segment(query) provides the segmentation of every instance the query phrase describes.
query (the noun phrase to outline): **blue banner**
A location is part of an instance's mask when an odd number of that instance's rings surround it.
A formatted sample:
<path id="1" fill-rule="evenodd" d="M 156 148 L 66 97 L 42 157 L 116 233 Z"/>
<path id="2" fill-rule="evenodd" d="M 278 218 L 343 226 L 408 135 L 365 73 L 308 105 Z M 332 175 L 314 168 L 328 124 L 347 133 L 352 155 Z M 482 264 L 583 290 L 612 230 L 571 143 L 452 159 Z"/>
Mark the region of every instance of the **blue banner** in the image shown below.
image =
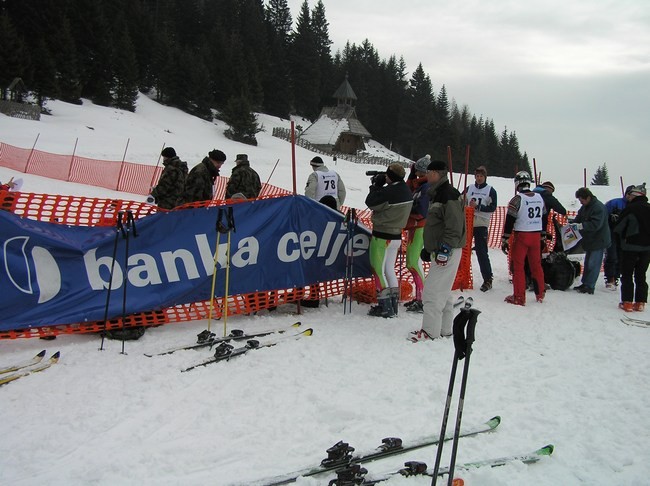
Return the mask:
<path id="1" fill-rule="evenodd" d="M 220 297 L 224 295 L 228 240 L 230 235 L 229 295 L 306 286 L 310 284 L 344 278 L 347 264 L 352 258 L 354 277 L 371 277 L 368 250 L 370 234 L 363 226 L 356 226 L 351 245 L 343 215 L 302 195 L 238 203 L 231 206 L 236 230 L 229 233 L 217 233 L 216 226 L 219 208 L 197 208 L 155 214 L 135 221 L 133 230 L 124 233 L 115 228 L 67 226 L 25 219 L 0 210 L 0 237 L 2 264 L 0 271 L 0 331 L 104 319 L 107 300 L 109 318 L 122 315 L 124 288 L 126 284 L 126 314 L 141 312 L 209 299 L 216 253 L 217 267 L 215 296 Z M 224 224 L 228 207 L 222 208 Z"/>

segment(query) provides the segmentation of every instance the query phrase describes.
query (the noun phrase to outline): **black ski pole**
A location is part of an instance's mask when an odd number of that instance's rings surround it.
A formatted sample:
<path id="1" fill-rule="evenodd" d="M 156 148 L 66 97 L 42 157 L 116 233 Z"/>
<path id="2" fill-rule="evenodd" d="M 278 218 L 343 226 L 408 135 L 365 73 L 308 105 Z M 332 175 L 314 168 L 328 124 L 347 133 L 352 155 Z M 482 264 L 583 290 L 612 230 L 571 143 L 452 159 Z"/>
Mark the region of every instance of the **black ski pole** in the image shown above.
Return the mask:
<path id="1" fill-rule="evenodd" d="M 351 260 L 353 252 L 353 234 L 352 221 L 354 208 L 349 208 L 346 214 L 344 221 L 346 225 L 346 246 L 345 244 L 346 252 L 345 268 L 344 287 L 343 298 L 344 310 L 344 314 L 347 314 L 348 302 L 350 300 L 350 313 L 351 311 L 351 294 L 352 262 Z"/>
<path id="2" fill-rule="evenodd" d="M 127 291 L 128 281 L 128 270 L 127 272 L 129 255 L 129 241 L 130 233 L 133 232 L 133 237 L 137 237 L 135 226 L 135 222 L 132 211 L 126 211 L 126 222 L 124 235 L 125 241 L 125 257 L 124 262 L 123 285 L 122 319 L 121 324 L 122 331 L 124 327 L 126 318 Z M 122 345 L 121 354 L 125 354 L 125 334 L 122 332 Z"/>
<path id="3" fill-rule="evenodd" d="M 463 350 L 459 350 L 454 338 L 455 349 L 450 376 L 446 401 L 444 409 L 436 456 L 434 471 L 432 481 L 432 485 L 436 484 L 438 472 L 439 471 L 447 424 L 449 415 L 458 363 L 462 357 Z M 469 319 L 470 315 L 468 309 L 462 309 L 455 318 L 453 328 L 455 333 L 457 328 L 463 328 Z"/>
<path id="4" fill-rule="evenodd" d="M 115 229 L 115 236 L 109 276 L 108 290 L 106 300 L 104 316 L 103 323 L 104 321 L 104 330 L 101 334 L 101 342 L 99 350 L 102 351 L 104 350 L 103 346 L 106 334 L 106 329 L 110 300 L 111 296 L 113 276 L 119 236 L 123 231 L 122 217 L 124 213 L 122 211 L 118 211 Z"/>
<path id="5" fill-rule="evenodd" d="M 475 328 L 480 311 L 476 309 L 469 309 L 470 316 L 467 322 L 467 331 L 464 333 L 463 327 L 459 327 L 459 331 L 454 333 L 455 346 L 464 349 L 464 355 L 459 359 L 465 359 L 462 377 L 459 402 L 452 446 L 452 450 L 449 469 L 448 486 L 452 486 L 457 451 L 465 396 L 470 359 L 472 351 L 472 346 L 475 339 Z"/>
<path id="6" fill-rule="evenodd" d="M 352 213 L 351 216 L 351 223 L 352 227 L 350 231 L 350 264 L 349 289 L 349 313 L 351 313 L 352 309 L 353 288 L 354 268 L 354 248 L 353 246 L 355 231 L 357 224 L 357 218 L 356 209 L 351 208 Z"/>

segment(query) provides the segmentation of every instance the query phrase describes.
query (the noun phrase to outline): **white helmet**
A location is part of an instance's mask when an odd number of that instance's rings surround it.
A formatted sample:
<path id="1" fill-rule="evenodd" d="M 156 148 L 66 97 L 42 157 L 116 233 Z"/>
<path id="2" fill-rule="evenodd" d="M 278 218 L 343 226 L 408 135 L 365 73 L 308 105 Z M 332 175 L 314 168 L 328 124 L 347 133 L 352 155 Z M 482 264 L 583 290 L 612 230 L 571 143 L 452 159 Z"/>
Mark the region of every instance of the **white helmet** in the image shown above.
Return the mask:
<path id="1" fill-rule="evenodd" d="M 515 176 L 514 181 L 517 189 L 521 186 L 525 185 L 529 187 L 530 187 L 530 185 L 533 181 L 530 175 L 527 171 L 519 171 Z"/>

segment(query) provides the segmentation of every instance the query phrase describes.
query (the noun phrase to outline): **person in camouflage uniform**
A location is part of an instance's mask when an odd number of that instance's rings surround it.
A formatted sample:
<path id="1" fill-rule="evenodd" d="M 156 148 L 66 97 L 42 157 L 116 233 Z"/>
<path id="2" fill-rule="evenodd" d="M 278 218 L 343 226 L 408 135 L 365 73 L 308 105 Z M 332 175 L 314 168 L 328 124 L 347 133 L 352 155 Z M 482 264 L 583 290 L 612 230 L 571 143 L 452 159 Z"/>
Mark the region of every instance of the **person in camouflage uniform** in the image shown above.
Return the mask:
<path id="1" fill-rule="evenodd" d="M 226 187 L 226 199 L 232 198 L 235 194 L 240 193 L 249 199 L 254 199 L 258 197 L 261 189 L 261 184 L 259 176 L 256 171 L 250 167 L 250 163 L 246 154 L 238 154 L 236 160 L 236 164 L 232 171 L 231 176 Z"/>
<path id="2" fill-rule="evenodd" d="M 183 202 L 181 200 L 184 188 L 185 180 L 188 173 L 188 168 L 186 162 L 180 160 L 175 151 L 172 147 L 166 147 L 161 153 L 163 160 L 163 170 L 158 182 L 151 192 L 151 196 L 155 199 L 157 206 L 164 209 L 172 209 Z"/>
<path id="3" fill-rule="evenodd" d="M 186 179 L 182 200 L 183 203 L 211 200 L 214 195 L 214 182 L 219 175 L 219 171 L 226 159 L 226 155 L 220 150 L 214 149 L 197 165 L 191 170 Z"/>

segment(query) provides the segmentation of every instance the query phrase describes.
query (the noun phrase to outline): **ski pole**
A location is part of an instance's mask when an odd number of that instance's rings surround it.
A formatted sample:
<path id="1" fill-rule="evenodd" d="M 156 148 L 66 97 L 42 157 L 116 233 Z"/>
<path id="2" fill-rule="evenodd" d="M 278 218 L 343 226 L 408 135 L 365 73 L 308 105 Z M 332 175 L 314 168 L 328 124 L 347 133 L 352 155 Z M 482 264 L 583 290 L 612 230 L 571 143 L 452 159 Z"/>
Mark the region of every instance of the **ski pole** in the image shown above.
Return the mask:
<path id="1" fill-rule="evenodd" d="M 349 207 L 344 220 L 346 224 L 346 262 L 345 266 L 344 289 L 343 297 L 344 311 L 344 315 L 346 315 L 348 303 L 348 292 L 351 286 L 351 268 L 352 242 L 352 213 L 353 209 Z"/>
<path id="2" fill-rule="evenodd" d="M 458 332 L 454 331 L 454 345 L 464 350 L 464 354 L 459 359 L 465 358 L 457 414 L 452 446 L 452 450 L 448 476 L 448 486 L 453 486 L 454 476 L 454 471 L 460 431 L 465 396 L 470 359 L 472 351 L 472 345 L 475 339 L 475 328 L 480 311 L 476 309 L 469 309 L 470 316 L 467 322 L 467 331 L 465 335 L 463 327 L 459 324 Z"/>
<path id="3" fill-rule="evenodd" d="M 353 246 L 355 230 L 357 225 L 357 218 L 356 209 L 351 208 L 352 214 L 351 213 L 352 226 L 350 236 L 350 265 L 349 288 L 349 313 L 351 313 L 352 307 L 353 287 L 352 289 L 354 270 L 354 248 Z"/>
<path id="4" fill-rule="evenodd" d="M 210 301 L 208 319 L 207 330 L 209 335 L 211 328 L 211 322 L 214 305 L 216 278 L 218 260 L 218 256 L 220 237 L 220 228 L 222 217 L 223 212 L 222 208 L 219 208 L 215 227 L 216 231 L 216 238 L 214 258 L 212 281 L 210 297 Z"/>
<path id="5" fill-rule="evenodd" d="M 226 218 L 227 222 L 227 228 L 224 229 L 227 233 L 226 258 L 225 294 L 222 301 L 224 304 L 224 310 L 223 314 L 224 318 L 224 338 L 227 334 L 228 303 L 231 257 L 230 253 L 231 239 L 231 232 L 236 231 L 232 205 L 231 207 L 228 207 Z"/>
<path id="6" fill-rule="evenodd" d="M 456 346 L 455 332 L 457 328 L 463 329 L 470 316 L 468 309 L 462 309 L 455 318 L 453 327 L 454 333 L 454 339 L 455 349 L 450 376 L 447 395 L 439 437 L 440 439 L 437 449 L 434 471 L 431 486 L 435 486 L 440 465 L 446 430 L 449 415 L 458 363 L 462 357 L 463 350 Z"/>
<path id="7" fill-rule="evenodd" d="M 126 317 L 127 288 L 128 284 L 128 274 L 127 270 L 129 254 L 129 236 L 132 229 L 133 233 L 133 236 L 136 237 L 135 224 L 132 211 L 128 210 L 126 213 L 126 222 L 124 232 L 123 234 L 125 239 L 125 254 L 123 278 L 123 294 L 122 311 L 121 328 L 123 331 Z M 125 337 L 124 332 L 122 332 L 122 341 L 121 354 L 125 354 Z"/>
<path id="8" fill-rule="evenodd" d="M 109 276 L 108 290 L 107 295 L 103 323 L 104 321 L 104 330 L 101 334 L 101 341 L 99 350 L 102 351 L 104 350 L 103 346 L 106 333 L 106 325 L 108 317 L 110 299 L 111 295 L 114 270 L 116 256 L 119 237 L 120 233 L 123 231 L 122 218 L 124 213 L 122 211 L 118 211 L 117 216 L 115 230 L 115 236 L 110 269 Z"/>

